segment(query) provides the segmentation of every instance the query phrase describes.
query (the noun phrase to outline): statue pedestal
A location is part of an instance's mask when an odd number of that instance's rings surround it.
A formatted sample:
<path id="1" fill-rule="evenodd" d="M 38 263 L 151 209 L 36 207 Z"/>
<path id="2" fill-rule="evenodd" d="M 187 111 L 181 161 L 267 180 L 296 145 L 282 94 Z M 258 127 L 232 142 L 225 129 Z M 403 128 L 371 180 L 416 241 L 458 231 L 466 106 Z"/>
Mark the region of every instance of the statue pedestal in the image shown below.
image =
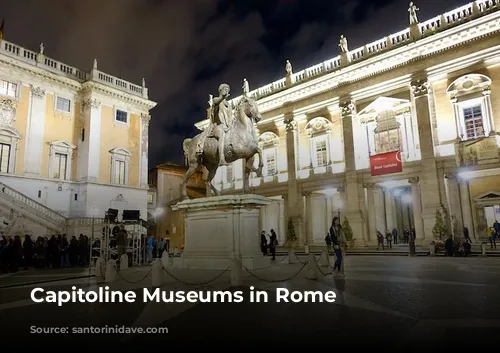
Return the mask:
<path id="1" fill-rule="evenodd" d="M 174 258 L 174 267 L 200 269 L 224 270 L 230 266 L 232 258 L 240 258 L 242 265 L 250 270 L 270 266 L 270 257 L 263 257 L 260 247 L 259 211 L 260 207 L 267 205 L 271 202 L 263 196 L 249 194 L 245 195 L 232 195 L 203 198 L 182 201 L 173 206 L 173 210 L 178 210 L 184 213 L 185 231 L 185 247 L 181 257 Z"/>

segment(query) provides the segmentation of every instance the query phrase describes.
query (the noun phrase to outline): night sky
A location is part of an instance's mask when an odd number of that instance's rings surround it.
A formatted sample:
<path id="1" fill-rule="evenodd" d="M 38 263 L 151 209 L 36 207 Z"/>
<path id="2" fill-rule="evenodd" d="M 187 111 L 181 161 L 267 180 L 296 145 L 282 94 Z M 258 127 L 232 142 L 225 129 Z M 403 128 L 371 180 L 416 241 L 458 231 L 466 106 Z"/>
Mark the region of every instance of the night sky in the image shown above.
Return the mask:
<path id="1" fill-rule="evenodd" d="M 36 51 L 43 40 L 46 56 L 90 72 L 94 58 L 98 59 L 99 70 L 138 84 L 145 78 L 151 99 L 159 103 L 153 111 L 150 133 L 150 168 L 164 161 L 182 162 L 181 141 L 198 133 L 193 123 L 204 119 L 209 94 L 216 94 L 218 85 L 223 82 L 231 84 L 233 97 L 240 95 L 242 78 L 247 78 L 252 89 L 283 77 L 285 60 L 290 58 L 295 72 L 339 54 L 338 39 L 342 33 L 347 37 L 350 50 L 401 30 L 408 26 L 408 0 L 153 0 L 0 0 L 0 17 L 5 17 L 4 39 Z M 421 22 L 465 4 L 468 0 L 415 0 Z"/>

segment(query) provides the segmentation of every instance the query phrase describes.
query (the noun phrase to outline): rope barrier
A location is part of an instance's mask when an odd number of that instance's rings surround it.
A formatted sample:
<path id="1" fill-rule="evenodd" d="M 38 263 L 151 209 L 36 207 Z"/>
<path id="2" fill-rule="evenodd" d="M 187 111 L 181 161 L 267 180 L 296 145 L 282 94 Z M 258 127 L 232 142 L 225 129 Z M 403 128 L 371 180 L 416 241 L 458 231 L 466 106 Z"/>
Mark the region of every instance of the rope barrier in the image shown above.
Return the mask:
<path id="1" fill-rule="evenodd" d="M 247 267 L 243 266 L 244 269 L 252 276 L 258 280 L 263 282 L 270 283 L 279 283 L 288 281 L 294 278 L 300 274 L 307 264 L 307 262 L 302 265 L 298 272 L 291 276 L 285 279 L 277 280 L 270 280 L 261 278 L 248 269 Z"/>
<path id="2" fill-rule="evenodd" d="M 150 269 L 144 277 L 137 281 L 130 281 L 125 278 L 121 275 L 120 271 L 117 271 L 118 276 L 123 280 L 128 283 L 131 284 L 135 284 L 139 283 L 143 281 L 152 273 L 152 269 Z"/>

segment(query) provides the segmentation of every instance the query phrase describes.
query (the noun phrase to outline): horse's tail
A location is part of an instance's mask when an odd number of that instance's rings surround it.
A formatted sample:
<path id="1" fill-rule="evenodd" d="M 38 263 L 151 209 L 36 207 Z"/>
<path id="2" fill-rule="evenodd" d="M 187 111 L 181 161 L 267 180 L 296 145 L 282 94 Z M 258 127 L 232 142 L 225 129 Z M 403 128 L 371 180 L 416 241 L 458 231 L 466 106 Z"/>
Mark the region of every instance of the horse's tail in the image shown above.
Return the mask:
<path id="1" fill-rule="evenodd" d="M 188 157 L 190 141 L 191 143 L 192 139 L 190 138 L 183 140 L 183 147 L 184 159 L 185 167 L 188 168 L 189 166 L 189 159 Z"/>

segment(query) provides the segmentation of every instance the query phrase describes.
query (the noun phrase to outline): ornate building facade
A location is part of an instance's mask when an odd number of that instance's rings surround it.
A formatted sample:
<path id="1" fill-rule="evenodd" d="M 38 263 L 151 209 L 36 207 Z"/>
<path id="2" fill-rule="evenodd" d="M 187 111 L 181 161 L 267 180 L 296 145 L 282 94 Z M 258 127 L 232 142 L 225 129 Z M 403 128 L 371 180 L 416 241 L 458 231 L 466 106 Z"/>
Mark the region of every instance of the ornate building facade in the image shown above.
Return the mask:
<path id="1" fill-rule="evenodd" d="M 500 14 L 498 1 L 478 0 L 424 22 L 417 20 L 416 8 L 410 9 L 410 27 L 353 50 L 348 49 L 346 38 L 341 38 L 341 53 L 337 57 L 295 73 L 289 61 L 282 79 L 249 92 L 258 102 L 263 118 L 258 124 L 264 164 L 264 177 L 258 178 L 253 174 L 251 184 L 255 193 L 270 197 L 273 203 L 262 209 L 261 226 L 267 230 L 274 228 L 283 242 L 286 232 L 287 219 L 292 219 L 302 244 L 322 245 L 333 216 L 347 217 L 353 230 L 356 244 L 362 246 L 376 243 L 376 232 L 415 228 L 417 243 L 425 244 L 434 239 L 433 232 L 437 211 L 442 216 L 455 236 L 462 236 L 464 226 L 468 229 L 472 239 L 482 239 L 486 227 L 500 217 Z M 225 193 L 239 193 L 243 185 L 243 161 L 238 161 L 230 166 L 220 168 L 214 184 Z M 196 124 L 201 131 L 207 126 L 208 120 Z M 232 100 L 235 105 L 240 96 Z"/>
<path id="2" fill-rule="evenodd" d="M 71 227 L 75 230 L 89 224 L 91 218 L 103 218 L 108 208 L 139 210 L 142 218 L 146 219 L 148 190 L 148 130 L 150 119 L 149 111 L 157 104 L 148 99 L 148 91 L 143 80 L 142 85 L 136 85 L 99 71 L 96 59 L 90 72 L 80 70 L 45 56 L 43 43 L 38 53 L 4 40 L 0 40 L 0 181 L 1 185 L 0 202 L 3 217 L 9 225 L 3 231 L 7 233 L 30 233 L 42 235 L 46 232 L 63 231 Z"/>

